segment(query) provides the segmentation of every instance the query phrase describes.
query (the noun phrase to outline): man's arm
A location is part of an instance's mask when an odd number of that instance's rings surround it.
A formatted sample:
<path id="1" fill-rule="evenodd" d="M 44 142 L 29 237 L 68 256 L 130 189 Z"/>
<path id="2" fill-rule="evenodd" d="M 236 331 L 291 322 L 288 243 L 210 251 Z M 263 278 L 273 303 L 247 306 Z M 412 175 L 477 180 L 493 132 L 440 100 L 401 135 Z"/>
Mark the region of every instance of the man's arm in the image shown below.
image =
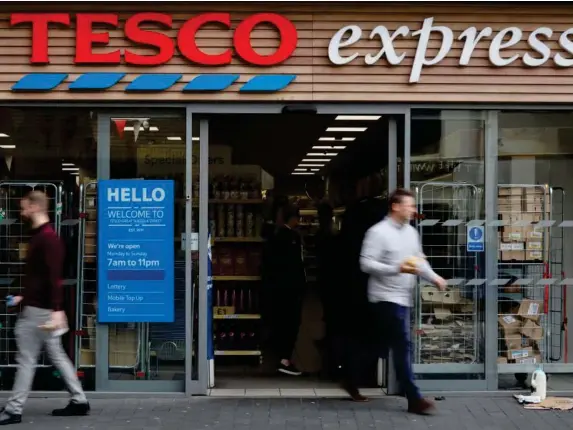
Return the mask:
<path id="1" fill-rule="evenodd" d="M 63 302 L 62 273 L 64 254 L 62 243 L 56 235 L 47 235 L 44 242 L 46 265 L 48 272 L 48 281 L 50 286 L 51 296 L 51 305 L 54 312 L 63 310 Z"/>
<path id="2" fill-rule="evenodd" d="M 362 271 L 367 274 L 380 277 L 387 276 L 398 275 L 402 269 L 399 261 L 394 264 L 386 264 L 379 261 L 381 256 L 385 250 L 386 242 L 385 238 L 381 235 L 379 235 L 375 229 L 371 228 L 367 232 L 363 241 L 360 257 L 360 266 Z"/>

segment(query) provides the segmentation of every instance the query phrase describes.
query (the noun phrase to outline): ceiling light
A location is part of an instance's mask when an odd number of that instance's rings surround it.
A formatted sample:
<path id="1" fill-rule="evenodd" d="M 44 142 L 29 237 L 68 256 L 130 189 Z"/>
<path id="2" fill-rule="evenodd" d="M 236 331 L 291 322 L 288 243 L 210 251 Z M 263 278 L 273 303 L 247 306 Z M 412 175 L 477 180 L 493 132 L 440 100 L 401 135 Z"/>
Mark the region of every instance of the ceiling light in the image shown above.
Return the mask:
<path id="1" fill-rule="evenodd" d="M 309 169 L 314 172 L 316 172 L 320 170 L 321 169 L 314 168 Z"/>
<path id="2" fill-rule="evenodd" d="M 172 137 L 167 137 L 167 140 L 170 141 L 181 141 L 182 139 L 181 137 L 175 136 L 170 136 Z"/>
<path id="3" fill-rule="evenodd" d="M 293 172 L 292 175 L 314 175 L 314 173 L 310 172 Z"/>
<path id="4" fill-rule="evenodd" d="M 324 164 L 299 164 L 298 167 L 323 167 L 326 165 Z"/>
<path id="5" fill-rule="evenodd" d="M 369 115 L 339 115 L 334 119 L 337 120 L 352 121 L 352 120 L 373 121 L 375 121 L 381 118 L 381 116 Z"/>
<path id="6" fill-rule="evenodd" d="M 321 137 L 320 136 L 319 141 L 334 141 L 337 139 L 334 137 Z"/>
<path id="7" fill-rule="evenodd" d="M 342 137 L 341 140 L 344 141 L 353 141 L 357 138 L 355 137 Z"/>
<path id="8" fill-rule="evenodd" d="M 198 137 L 192 137 L 192 141 L 198 141 L 201 139 Z"/>
<path id="9" fill-rule="evenodd" d="M 16 145 L 0 145 L 0 148 L 3 149 L 15 149 L 16 147 Z"/>
<path id="10" fill-rule="evenodd" d="M 63 166 L 62 171 L 79 171 L 79 168 L 77 167 L 64 167 Z"/>
<path id="11" fill-rule="evenodd" d="M 329 127 L 325 130 L 328 132 L 363 132 L 367 130 L 367 127 Z"/>
<path id="12" fill-rule="evenodd" d="M 10 136 L 4 133 L 0 133 L 0 137 L 8 137 Z"/>
<path id="13" fill-rule="evenodd" d="M 62 162 L 62 166 L 64 167 L 68 166 L 66 167 L 72 167 L 76 165 L 74 163 L 70 163 Z"/>
<path id="14" fill-rule="evenodd" d="M 334 157 L 338 154 L 336 153 L 329 153 L 325 152 L 323 153 L 307 153 L 307 156 L 311 156 L 328 157 Z"/>
<path id="15" fill-rule="evenodd" d="M 132 126 L 126 126 L 125 128 L 124 126 L 124 131 L 134 131 L 134 127 Z"/>
<path id="16" fill-rule="evenodd" d="M 329 159 L 318 159 L 314 158 L 316 159 L 303 159 L 302 162 L 324 162 L 326 163 L 332 161 Z"/>
<path id="17" fill-rule="evenodd" d="M 346 146 L 313 146 L 312 149 L 318 150 L 322 149 L 323 150 L 342 150 L 346 148 Z"/>
<path id="18" fill-rule="evenodd" d="M 294 171 L 307 171 L 307 169 L 301 168 L 295 168 Z"/>
<path id="19" fill-rule="evenodd" d="M 149 128 L 149 132 L 150 131 L 156 132 L 159 131 L 159 128 L 155 126 L 153 126 Z"/>
<path id="20" fill-rule="evenodd" d="M 79 174 L 79 172 L 70 172 L 70 175 L 74 176 L 78 176 Z"/>

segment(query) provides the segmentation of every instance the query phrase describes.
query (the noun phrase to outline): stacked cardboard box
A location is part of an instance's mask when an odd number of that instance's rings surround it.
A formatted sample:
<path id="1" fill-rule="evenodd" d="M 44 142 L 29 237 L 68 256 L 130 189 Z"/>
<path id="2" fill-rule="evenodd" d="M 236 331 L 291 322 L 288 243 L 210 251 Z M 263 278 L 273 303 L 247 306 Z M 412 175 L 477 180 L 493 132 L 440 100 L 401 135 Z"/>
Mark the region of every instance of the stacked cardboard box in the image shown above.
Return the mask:
<path id="1" fill-rule="evenodd" d="M 470 363 L 476 361 L 475 341 L 476 314 L 474 304 L 471 300 L 462 297 L 462 290 L 455 288 L 450 288 L 445 291 L 440 291 L 432 286 L 425 286 L 421 288 L 422 323 L 416 333 L 421 357 L 420 362 L 425 364 L 436 363 Z"/>
<path id="2" fill-rule="evenodd" d="M 547 189 L 543 187 L 499 187 L 498 192 L 498 210 L 500 219 L 507 224 L 500 230 L 498 239 L 499 261 L 546 261 L 546 230 L 542 227 L 538 227 L 534 224 L 549 219 L 550 198 Z"/>
<path id="3" fill-rule="evenodd" d="M 544 336 L 544 332 L 540 322 L 543 310 L 543 302 L 535 300 L 523 299 L 518 307 L 510 313 L 499 315 L 499 352 L 498 363 L 529 364 L 533 364 L 542 362 L 541 344 Z"/>

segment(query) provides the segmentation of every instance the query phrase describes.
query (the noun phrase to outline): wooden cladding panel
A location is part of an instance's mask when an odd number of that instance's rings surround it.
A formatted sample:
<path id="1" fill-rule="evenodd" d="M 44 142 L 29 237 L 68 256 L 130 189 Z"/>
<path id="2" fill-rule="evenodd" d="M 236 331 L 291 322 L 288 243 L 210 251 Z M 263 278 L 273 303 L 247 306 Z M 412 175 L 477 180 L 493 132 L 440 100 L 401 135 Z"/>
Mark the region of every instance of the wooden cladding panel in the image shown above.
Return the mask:
<path id="1" fill-rule="evenodd" d="M 191 64 L 178 53 L 167 65 L 158 67 L 98 66 L 74 66 L 75 25 L 70 28 L 54 27 L 50 29 L 49 51 L 52 64 L 45 66 L 33 66 L 29 63 L 31 32 L 26 26 L 11 27 L 9 23 L 10 5 L 0 5 L 0 100 L 45 100 L 144 101 L 243 100 L 264 101 L 281 100 L 304 101 L 454 102 L 535 102 L 570 103 L 573 95 L 573 69 L 556 67 L 550 59 L 543 67 L 531 68 L 524 66 L 521 59 L 506 67 L 491 66 L 488 57 L 490 38 L 481 41 L 474 51 L 469 66 L 458 66 L 464 43 L 456 38 L 471 25 L 480 30 L 488 26 L 496 32 L 506 27 L 517 26 L 523 31 L 522 41 L 514 47 L 503 51 L 503 57 L 509 57 L 515 53 L 536 55 L 526 41 L 532 31 L 541 26 L 551 27 L 554 35 L 547 43 L 553 52 L 568 56 L 558 45 L 559 34 L 573 26 L 573 21 L 569 20 L 573 6 L 524 4 L 520 7 L 445 3 L 419 5 L 391 4 L 321 3 L 266 3 L 265 10 L 284 14 L 296 24 L 300 41 L 294 55 L 280 66 L 269 68 L 250 66 L 235 57 L 231 65 L 223 67 L 201 67 Z M 424 67 L 419 83 L 409 84 L 409 78 L 418 39 L 410 37 L 397 39 L 394 45 L 398 53 L 405 52 L 407 58 L 398 66 L 390 66 L 384 58 L 371 66 L 364 65 L 364 55 L 377 53 L 381 46 L 379 41 L 367 38 L 374 27 L 382 24 L 392 31 L 405 24 L 413 32 L 420 28 L 424 19 L 434 17 L 434 25 L 446 25 L 454 31 L 455 42 L 447 57 L 437 65 Z M 66 82 L 55 90 L 42 94 L 11 93 L 10 87 L 24 75 L 33 72 L 69 73 L 68 83 L 86 71 L 123 72 L 128 73 L 121 83 L 102 93 L 69 93 Z M 261 4 L 215 3 L 207 7 L 195 3 L 177 4 L 160 4 L 153 11 L 173 14 L 175 30 L 162 30 L 173 38 L 184 21 L 196 13 L 226 11 L 231 12 L 234 26 L 252 13 L 261 11 Z M 341 49 L 342 55 L 358 51 L 359 57 L 349 65 L 335 66 L 330 63 L 327 52 L 330 39 L 342 26 L 357 24 L 363 29 L 362 40 L 349 49 Z M 123 92 L 128 83 L 141 73 L 182 73 L 184 78 L 166 92 L 154 94 L 127 94 Z M 197 75 L 203 73 L 231 73 L 240 75 L 240 79 L 227 90 L 211 94 L 189 94 L 180 92 L 184 85 Z M 269 94 L 240 94 L 238 88 L 253 76 L 264 73 L 297 74 L 296 81 L 280 92 Z M 35 5 L 27 7 L 26 11 L 117 12 L 122 21 L 138 11 L 130 3 L 93 5 L 82 3 L 70 7 Z M 230 46 L 232 33 L 213 26 L 207 26 L 198 33 L 198 45 L 206 52 L 217 53 Z M 272 27 L 260 26 L 252 33 L 252 44 L 259 53 L 271 53 L 278 45 L 278 33 Z M 115 49 L 128 49 L 142 54 L 155 52 L 150 49 L 135 47 L 123 37 L 123 31 L 108 29 L 111 41 L 107 47 L 96 48 L 94 52 L 108 52 Z M 435 55 L 441 45 L 441 36 L 433 33 L 427 53 L 428 57 Z"/>

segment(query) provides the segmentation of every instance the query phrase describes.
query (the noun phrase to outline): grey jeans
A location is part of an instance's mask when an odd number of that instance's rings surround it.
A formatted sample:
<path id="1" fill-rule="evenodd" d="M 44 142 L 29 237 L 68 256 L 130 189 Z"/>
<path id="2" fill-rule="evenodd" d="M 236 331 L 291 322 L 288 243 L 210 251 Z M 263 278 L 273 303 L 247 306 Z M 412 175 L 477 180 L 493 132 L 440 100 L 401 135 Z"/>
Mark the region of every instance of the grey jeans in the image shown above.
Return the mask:
<path id="1" fill-rule="evenodd" d="M 5 408 L 8 413 L 21 414 L 31 389 L 39 356 L 44 345 L 52 363 L 59 371 L 74 401 L 80 403 L 88 402 L 86 398 L 73 366 L 62 346 L 60 337 L 55 337 L 49 332 L 38 328 L 50 320 L 51 310 L 27 306 L 23 310 L 16 324 L 15 333 L 18 350 L 17 360 L 19 364 L 13 388 L 13 393 Z"/>

